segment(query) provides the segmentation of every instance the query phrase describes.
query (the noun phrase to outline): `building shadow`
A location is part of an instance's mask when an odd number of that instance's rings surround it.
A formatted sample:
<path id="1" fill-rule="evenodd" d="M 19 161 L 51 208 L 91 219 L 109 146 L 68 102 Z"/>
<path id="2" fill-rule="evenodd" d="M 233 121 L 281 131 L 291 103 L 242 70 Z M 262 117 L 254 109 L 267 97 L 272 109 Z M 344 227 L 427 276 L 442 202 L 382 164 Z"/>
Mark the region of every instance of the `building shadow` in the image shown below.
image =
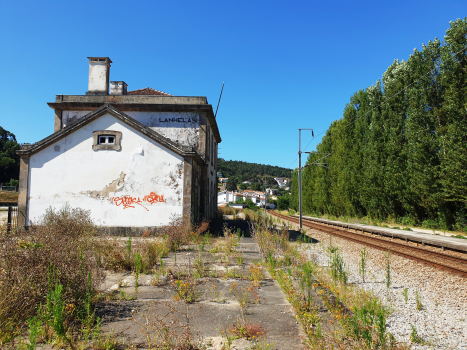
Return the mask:
<path id="1" fill-rule="evenodd" d="M 289 230 L 289 240 L 292 242 L 297 242 L 312 243 L 314 244 L 319 243 L 319 240 L 313 238 L 305 235 L 296 230 Z"/>
<path id="2" fill-rule="evenodd" d="M 211 221 L 209 228 L 211 234 L 216 237 L 223 236 L 225 228 L 233 232 L 240 232 L 245 237 L 251 237 L 250 228 L 248 221 L 241 219 L 218 219 Z"/>

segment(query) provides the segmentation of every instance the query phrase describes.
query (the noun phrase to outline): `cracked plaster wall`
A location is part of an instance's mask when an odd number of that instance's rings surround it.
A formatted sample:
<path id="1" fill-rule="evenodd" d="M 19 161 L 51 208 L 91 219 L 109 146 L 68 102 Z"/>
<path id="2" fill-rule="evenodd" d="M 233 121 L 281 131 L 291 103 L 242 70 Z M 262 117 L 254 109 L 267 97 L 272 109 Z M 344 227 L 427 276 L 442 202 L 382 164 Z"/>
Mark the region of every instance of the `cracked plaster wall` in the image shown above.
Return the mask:
<path id="1" fill-rule="evenodd" d="M 192 146 L 198 149 L 199 143 L 199 124 L 200 118 L 198 114 L 186 112 L 151 112 L 125 111 L 126 114 L 164 136 L 183 145 Z M 75 122 L 89 113 L 91 111 L 62 111 L 62 127 L 68 126 Z"/>
<path id="2" fill-rule="evenodd" d="M 89 210 L 94 221 L 98 225 L 114 227 L 147 227 L 167 225 L 173 215 L 181 215 L 183 207 L 183 158 L 136 131 L 112 116 L 107 114 L 90 123 L 73 133 L 31 156 L 29 170 L 29 182 L 28 223 L 37 222 L 38 218 L 43 215 L 48 207 L 60 208 L 67 203 L 72 207 L 78 207 Z M 93 138 L 92 133 L 96 130 L 113 130 L 122 132 L 121 151 L 107 150 L 92 151 Z"/>

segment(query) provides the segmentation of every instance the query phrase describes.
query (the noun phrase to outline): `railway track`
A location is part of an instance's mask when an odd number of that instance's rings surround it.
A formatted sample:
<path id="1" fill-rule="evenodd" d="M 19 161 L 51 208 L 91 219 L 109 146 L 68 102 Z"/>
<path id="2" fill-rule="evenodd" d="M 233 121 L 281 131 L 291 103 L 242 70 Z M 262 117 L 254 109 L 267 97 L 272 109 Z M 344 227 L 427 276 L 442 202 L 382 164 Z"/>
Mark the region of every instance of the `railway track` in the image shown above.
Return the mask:
<path id="1" fill-rule="evenodd" d="M 303 218 L 302 223 L 303 226 L 314 229 L 367 246 L 386 251 L 390 250 L 392 254 L 395 254 L 413 260 L 432 266 L 443 269 L 467 278 L 467 259 L 457 257 L 441 253 L 418 247 L 413 246 L 380 238 L 366 235 L 350 231 L 345 229 L 328 226 L 313 221 L 309 219 Z M 274 211 L 268 211 L 269 214 L 295 223 L 299 223 L 299 219 L 289 216 L 285 216 Z"/>

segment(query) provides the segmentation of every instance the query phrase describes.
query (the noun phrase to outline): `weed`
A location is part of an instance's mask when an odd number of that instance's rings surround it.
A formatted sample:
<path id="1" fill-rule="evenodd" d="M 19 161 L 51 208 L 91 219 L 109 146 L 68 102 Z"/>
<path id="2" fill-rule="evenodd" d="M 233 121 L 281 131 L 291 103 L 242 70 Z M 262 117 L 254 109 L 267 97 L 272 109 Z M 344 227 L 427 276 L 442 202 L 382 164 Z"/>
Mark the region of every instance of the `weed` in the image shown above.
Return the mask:
<path id="1" fill-rule="evenodd" d="M 268 251 L 267 256 L 267 264 L 268 272 L 272 275 L 274 275 L 274 272 L 277 265 L 277 262 L 274 256 L 273 251 Z"/>
<path id="2" fill-rule="evenodd" d="M 129 301 L 131 300 L 135 300 L 135 296 L 130 297 L 129 298 L 126 294 L 123 289 L 120 289 L 120 299 L 123 300 Z"/>
<path id="3" fill-rule="evenodd" d="M 197 290 L 195 281 L 191 275 L 188 275 L 186 279 L 182 280 L 179 278 L 173 282 L 173 286 L 174 286 L 176 291 L 175 300 L 182 300 L 186 303 L 192 303 L 198 300 L 200 296 L 200 292 Z"/>
<path id="4" fill-rule="evenodd" d="M 420 311 L 423 309 L 423 305 L 419 297 L 419 294 L 417 290 L 416 293 L 415 297 L 416 303 L 416 308 L 419 312 Z"/>
<path id="5" fill-rule="evenodd" d="M 194 231 L 189 219 L 187 218 L 173 216 L 170 221 L 169 225 L 162 228 L 161 232 L 161 236 L 165 237 L 165 241 L 170 250 L 176 251 L 180 247 L 183 245 L 193 241 L 197 241 L 199 237 L 200 230 Z"/>
<path id="6" fill-rule="evenodd" d="M 208 292 L 210 296 L 210 300 L 211 302 L 224 303 L 225 301 L 226 300 L 221 298 L 222 294 L 222 290 L 220 293 L 217 289 L 217 286 L 213 284 L 212 282 L 210 287 L 208 287 Z"/>
<path id="7" fill-rule="evenodd" d="M 121 344 L 119 342 L 115 337 L 114 333 L 113 332 L 109 334 L 104 338 L 103 338 L 99 336 L 95 342 L 94 343 L 93 349 L 98 350 L 115 350 L 119 349 Z"/>
<path id="8" fill-rule="evenodd" d="M 330 257 L 336 252 L 337 252 L 338 248 L 339 247 L 334 247 L 332 243 L 332 234 L 330 234 L 330 236 L 329 247 L 327 249 L 329 253 Z"/>
<path id="9" fill-rule="evenodd" d="M 386 310 L 375 300 L 369 301 L 365 304 L 361 306 L 354 306 L 352 310 L 353 312 L 353 316 L 349 318 L 348 326 L 349 325 L 348 331 L 357 339 L 363 339 L 368 345 L 375 345 L 384 346 L 386 342 Z"/>
<path id="10" fill-rule="evenodd" d="M 230 289 L 229 290 L 235 298 L 239 304 L 241 308 L 243 313 L 244 313 L 247 306 L 248 298 L 250 292 L 250 288 L 241 287 L 241 289 L 237 288 L 238 287 L 237 283 L 233 283 Z"/>
<path id="11" fill-rule="evenodd" d="M 127 242 L 125 242 L 125 246 L 127 255 L 126 258 L 128 262 L 132 260 L 132 237 L 129 237 Z"/>
<path id="12" fill-rule="evenodd" d="M 389 289 L 391 285 L 391 267 L 390 260 L 391 254 L 389 249 L 388 251 L 385 255 L 386 261 L 386 266 L 385 270 L 386 270 L 385 280 L 388 293 L 389 293 Z"/>
<path id="13" fill-rule="evenodd" d="M 313 263 L 309 262 L 303 264 L 299 267 L 301 271 L 300 282 L 301 288 L 306 300 L 310 302 L 311 300 L 311 294 L 313 279 L 313 274 L 314 270 Z"/>
<path id="14" fill-rule="evenodd" d="M 368 257 L 368 252 L 365 247 L 360 253 L 361 257 L 359 264 L 359 272 L 362 277 L 363 283 L 365 283 L 365 278 L 367 261 Z"/>
<path id="15" fill-rule="evenodd" d="M 217 268 L 214 268 L 214 271 L 210 273 L 210 276 L 216 278 L 218 277 Z"/>
<path id="16" fill-rule="evenodd" d="M 244 317 L 240 317 L 231 325 L 230 332 L 234 334 L 239 338 L 245 338 L 249 340 L 253 340 L 258 338 L 264 335 L 265 333 L 261 327 L 259 323 L 255 324 L 252 323 Z"/>
<path id="17" fill-rule="evenodd" d="M 241 265 L 239 266 L 243 265 L 244 258 L 242 254 L 240 253 L 237 257 L 237 261 L 238 265 Z"/>
<path id="18" fill-rule="evenodd" d="M 251 265 L 250 266 L 250 273 L 249 277 L 252 281 L 254 286 L 255 286 L 259 287 L 261 284 L 264 278 L 264 275 L 262 266 L 258 263 L 257 264 Z"/>
<path id="19" fill-rule="evenodd" d="M 316 333 L 317 337 L 322 338 L 322 335 L 321 324 L 319 321 L 317 324 L 317 328 Z"/>
<path id="20" fill-rule="evenodd" d="M 408 300 L 408 288 L 404 288 L 403 293 L 405 303 L 407 304 Z"/>
<path id="21" fill-rule="evenodd" d="M 222 349 L 223 350 L 230 350 L 233 342 L 236 338 L 235 336 L 231 335 L 230 331 L 226 329 L 222 331 L 221 332 L 221 336 L 225 336 L 227 341 L 224 345 Z"/>
<path id="22" fill-rule="evenodd" d="M 85 341 L 86 343 L 88 340 L 89 335 L 92 330 L 94 322 L 94 313 L 91 313 L 91 302 L 92 294 L 93 290 L 92 289 L 91 276 L 92 275 L 88 274 L 88 287 L 85 296 L 84 300 L 85 306 L 84 304 L 85 311 L 84 309 L 85 314 L 83 318 L 81 320 L 84 327 Z"/>
<path id="23" fill-rule="evenodd" d="M 166 274 L 166 272 L 164 268 L 164 262 L 161 256 L 160 261 L 160 270 L 162 275 L 165 276 Z"/>
<path id="24" fill-rule="evenodd" d="M 414 325 L 412 324 L 410 324 L 411 328 L 411 331 L 410 338 L 413 343 L 422 344 L 426 343 L 425 342 L 418 334 L 418 333 Z"/>
<path id="25" fill-rule="evenodd" d="M 34 316 L 27 321 L 29 328 L 28 336 L 29 344 L 27 347 L 28 350 L 35 350 L 38 338 L 38 337 L 42 323 L 40 319 L 36 316 Z"/>
<path id="26" fill-rule="evenodd" d="M 224 274 L 224 278 L 240 278 L 242 277 L 241 274 L 237 273 L 236 269 L 234 266 L 233 269 L 229 269 L 227 266 Z"/>
<path id="27" fill-rule="evenodd" d="M 202 258 L 201 252 L 199 252 L 197 259 L 195 262 L 194 266 L 195 268 L 195 272 L 194 277 L 197 278 L 201 278 L 207 275 L 209 275 L 209 265 L 206 265 L 206 267 Z"/>
<path id="28" fill-rule="evenodd" d="M 137 296 L 139 284 L 139 276 L 140 272 L 142 269 L 143 264 L 141 256 L 139 253 L 136 253 L 135 260 L 135 293 Z"/>
<path id="29" fill-rule="evenodd" d="M 336 250 L 332 253 L 331 258 L 331 262 L 330 266 L 331 270 L 331 274 L 333 278 L 335 281 L 339 281 L 343 283 L 347 283 L 348 277 L 348 272 L 345 266 L 344 261 L 336 247 Z"/>

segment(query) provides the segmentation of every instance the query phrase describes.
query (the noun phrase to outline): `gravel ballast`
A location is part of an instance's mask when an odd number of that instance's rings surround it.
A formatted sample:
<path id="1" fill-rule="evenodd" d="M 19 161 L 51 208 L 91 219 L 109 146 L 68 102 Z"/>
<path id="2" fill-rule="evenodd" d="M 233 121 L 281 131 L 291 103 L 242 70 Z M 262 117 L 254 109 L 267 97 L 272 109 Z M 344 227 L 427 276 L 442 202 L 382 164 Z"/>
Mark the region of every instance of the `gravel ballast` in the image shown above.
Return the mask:
<path id="1" fill-rule="evenodd" d="M 388 291 L 386 284 L 386 253 L 377 249 L 366 247 L 368 252 L 367 273 L 365 284 L 359 274 L 360 252 L 364 249 L 363 245 L 333 236 L 332 245 L 337 246 L 349 269 L 349 282 L 367 290 L 370 290 L 394 311 L 388 319 L 388 331 L 394 335 L 397 341 L 409 344 L 412 349 L 456 349 L 467 350 L 467 278 L 460 276 L 395 255 L 390 255 L 391 279 L 391 284 Z M 328 266 L 329 256 L 327 252 L 330 241 L 328 234 L 308 228 L 307 234 L 320 242 L 311 246 L 307 252 L 310 259 L 317 259 L 318 264 L 322 266 Z M 421 343 L 411 342 L 412 324 L 421 339 Z M 422 306 L 422 310 L 417 310 L 416 295 L 417 291 Z M 404 292 L 405 287 L 408 292 L 408 301 L 405 303 Z"/>

